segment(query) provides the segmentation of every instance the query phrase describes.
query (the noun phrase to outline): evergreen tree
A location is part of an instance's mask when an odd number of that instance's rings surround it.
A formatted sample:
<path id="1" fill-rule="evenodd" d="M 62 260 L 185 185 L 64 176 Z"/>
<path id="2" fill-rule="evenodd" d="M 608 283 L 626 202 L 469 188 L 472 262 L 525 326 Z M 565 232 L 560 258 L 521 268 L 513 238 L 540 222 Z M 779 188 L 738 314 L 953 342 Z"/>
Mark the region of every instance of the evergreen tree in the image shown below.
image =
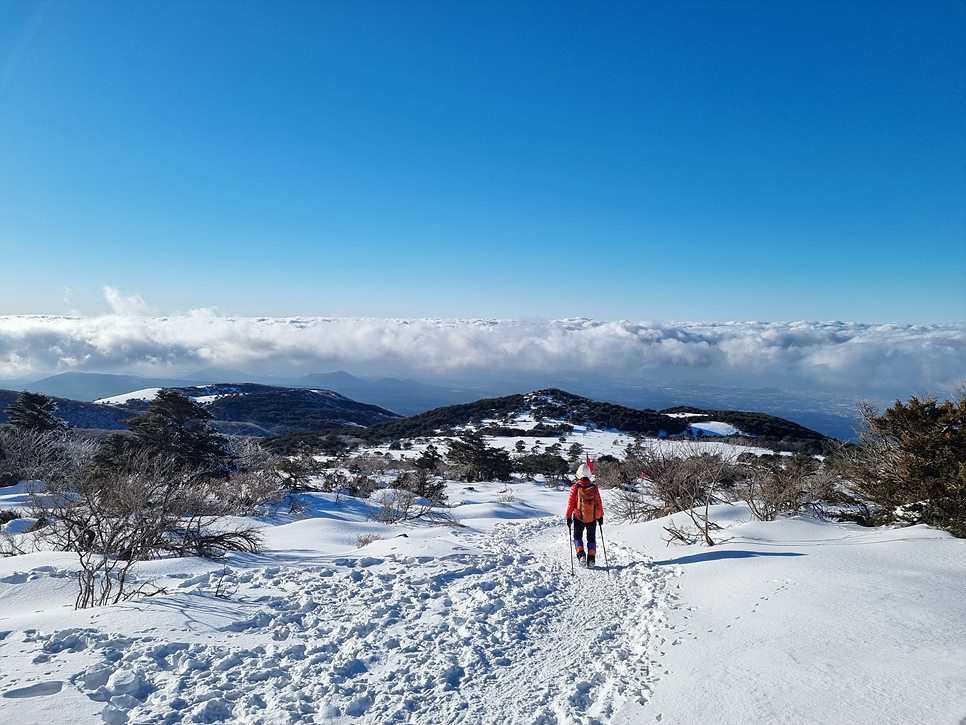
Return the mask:
<path id="1" fill-rule="evenodd" d="M 10 425 L 19 431 L 27 430 L 41 432 L 63 431 L 68 429 L 67 423 L 55 416 L 57 405 L 53 399 L 42 394 L 23 391 L 18 396 L 17 400 L 9 405 L 6 410 Z"/>
<path id="2" fill-rule="evenodd" d="M 957 401 L 921 400 L 913 396 L 907 403 L 897 402 L 880 415 L 867 408 L 862 413 L 867 427 L 860 444 L 847 455 L 842 473 L 853 482 L 861 496 L 879 506 L 876 524 L 899 520 L 911 523 L 924 523 L 947 529 L 957 536 L 966 538 L 966 390 L 960 390 Z"/>
<path id="3" fill-rule="evenodd" d="M 509 480 L 512 470 L 512 464 L 508 453 L 503 450 L 490 447 L 486 444 L 484 436 L 476 431 L 465 431 L 460 438 L 449 443 L 448 458 L 455 464 L 463 469 L 466 479 L 472 481 L 498 480 L 502 481 Z"/>
<path id="4" fill-rule="evenodd" d="M 279 457 L 276 468 L 292 491 L 298 491 L 309 490 L 309 482 L 323 472 L 323 466 L 315 457 L 307 446 L 301 446 L 294 455 Z"/>
<path id="5" fill-rule="evenodd" d="M 429 444 L 424 452 L 414 461 L 414 465 L 419 469 L 429 472 L 436 472 L 439 468 L 443 461 L 443 457 L 439 452 L 435 445 Z"/>
<path id="6" fill-rule="evenodd" d="M 105 468 L 117 468 L 131 449 L 142 449 L 155 454 L 172 454 L 187 467 L 198 470 L 209 475 L 224 476 L 231 470 L 233 457 L 228 440 L 210 426 L 211 415 L 207 410 L 175 390 L 162 388 L 143 414 L 125 421 L 131 430 L 130 434 L 114 434 L 101 442 L 95 462 Z"/>
<path id="7" fill-rule="evenodd" d="M 573 443 L 568 449 L 568 461 L 572 464 L 577 464 L 583 461 L 584 453 L 584 447 L 579 443 Z"/>
<path id="8" fill-rule="evenodd" d="M 440 505 L 446 502 L 446 485 L 444 480 L 431 476 L 429 469 L 419 466 L 414 472 L 406 472 L 397 479 L 396 487 L 410 491 L 416 495 L 427 499 L 434 504 Z"/>
<path id="9" fill-rule="evenodd" d="M 571 466 L 564 458 L 548 449 L 542 453 L 531 454 L 521 457 L 518 461 L 518 470 L 529 475 L 538 474 L 544 475 L 548 480 L 564 478 L 570 471 Z"/>

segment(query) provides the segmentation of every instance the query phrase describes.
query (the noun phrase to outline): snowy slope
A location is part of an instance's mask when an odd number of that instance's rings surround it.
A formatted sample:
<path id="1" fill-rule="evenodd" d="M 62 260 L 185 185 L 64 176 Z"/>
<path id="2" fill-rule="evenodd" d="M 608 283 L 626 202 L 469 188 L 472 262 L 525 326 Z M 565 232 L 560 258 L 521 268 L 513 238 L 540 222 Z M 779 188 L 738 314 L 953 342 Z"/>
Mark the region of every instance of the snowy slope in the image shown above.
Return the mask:
<path id="1" fill-rule="evenodd" d="M 249 383 L 232 384 L 209 384 L 174 389 L 206 409 L 213 419 L 213 426 L 222 433 L 248 435 L 272 435 L 350 426 L 366 426 L 399 418 L 397 414 L 375 406 L 351 400 L 331 391 L 318 389 L 290 388 Z M 98 407 L 109 409 L 121 408 L 129 418 L 142 413 L 156 397 L 161 388 L 147 388 L 95 401 Z"/>
<path id="2" fill-rule="evenodd" d="M 448 521 L 387 526 L 370 520 L 370 502 L 327 494 L 304 495 L 304 512 L 264 519 L 267 547 L 261 555 L 233 555 L 224 563 L 178 558 L 147 563 L 139 573 L 166 588 L 168 593 L 97 610 L 73 611 L 72 557 L 44 551 L 0 560 L 0 721 L 15 723 L 507 723 L 929 723 L 956 725 L 966 713 L 966 604 L 966 543 L 926 527 L 881 530 L 802 519 L 751 524 L 743 507 L 723 507 L 716 513 L 731 540 L 715 548 L 664 547 L 661 522 L 605 525 L 608 570 L 571 572 L 567 531 L 561 518 L 568 490 L 533 483 L 449 485 Z M 383 537 L 358 548 L 359 536 Z M 8 502 L 23 495 L 10 489 Z"/>
<path id="3" fill-rule="evenodd" d="M 154 400 L 161 388 L 153 387 L 133 391 L 115 396 L 102 398 L 92 401 L 96 404 L 115 405 L 119 405 L 133 401 L 149 401 Z"/>
<path id="4" fill-rule="evenodd" d="M 660 714 L 663 722 L 768 723 L 887 723 L 958 724 L 966 715 L 966 578 L 966 542 L 922 525 L 903 529 L 877 529 L 799 518 L 774 522 L 737 523 L 750 518 L 731 507 L 721 507 L 719 519 L 737 522 L 727 533 L 727 542 L 714 548 L 663 546 L 651 525 L 624 528 L 624 543 L 655 554 L 655 567 L 675 567 L 680 573 L 677 606 L 671 611 L 667 644 L 656 655 L 661 664 L 661 677 L 644 711 L 625 710 L 614 721 L 627 724 L 653 721 Z"/>
<path id="5" fill-rule="evenodd" d="M 704 422 L 690 424 L 690 429 L 697 432 L 701 435 L 730 436 L 737 435 L 741 435 L 741 431 L 736 427 L 727 423 L 715 421 L 702 421 Z"/>

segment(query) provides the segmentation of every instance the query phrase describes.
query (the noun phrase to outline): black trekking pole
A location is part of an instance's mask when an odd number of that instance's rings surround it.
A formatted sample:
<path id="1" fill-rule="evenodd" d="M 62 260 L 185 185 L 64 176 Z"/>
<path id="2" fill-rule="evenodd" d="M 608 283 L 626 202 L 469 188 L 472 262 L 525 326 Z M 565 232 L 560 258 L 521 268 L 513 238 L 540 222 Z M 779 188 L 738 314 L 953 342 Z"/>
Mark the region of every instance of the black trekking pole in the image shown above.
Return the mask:
<path id="1" fill-rule="evenodd" d="M 609 566 L 607 558 L 606 550 L 606 546 L 603 527 L 603 521 L 601 521 L 600 524 L 601 542 L 604 556 L 605 570 L 606 568 L 608 579 L 609 577 Z"/>
<path id="2" fill-rule="evenodd" d="M 575 576 L 574 562 L 573 560 L 574 556 L 573 547 L 572 525 L 572 521 L 568 516 L 567 520 L 568 530 L 568 548 L 570 552 L 571 565 L 572 571 L 572 576 Z"/>

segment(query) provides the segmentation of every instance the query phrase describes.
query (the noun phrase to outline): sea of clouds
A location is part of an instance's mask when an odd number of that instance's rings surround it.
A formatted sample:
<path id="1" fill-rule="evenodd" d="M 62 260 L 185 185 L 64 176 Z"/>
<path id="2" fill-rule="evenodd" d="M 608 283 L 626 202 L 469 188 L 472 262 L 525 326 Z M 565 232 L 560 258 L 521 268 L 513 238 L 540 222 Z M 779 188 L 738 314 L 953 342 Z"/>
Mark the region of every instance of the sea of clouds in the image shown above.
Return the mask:
<path id="1" fill-rule="evenodd" d="M 624 377 L 672 371 L 693 371 L 706 380 L 723 376 L 763 385 L 792 381 L 802 385 L 864 391 L 905 389 L 914 394 L 949 388 L 966 378 L 966 324 L 868 324 L 841 322 L 704 322 L 670 323 L 640 321 L 339 318 L 305 317 L 275 318 L 229 317 L 212 310 L 198 310 L 174 316 L 155 316 L 121 299 L 110 314 L 91 316 L 0 316 L 0 379 L 64 371 L 175 374 L 212 366 L 265 371 L 378 370 L 393 374 L 449 376 L 546 373 Z"/>

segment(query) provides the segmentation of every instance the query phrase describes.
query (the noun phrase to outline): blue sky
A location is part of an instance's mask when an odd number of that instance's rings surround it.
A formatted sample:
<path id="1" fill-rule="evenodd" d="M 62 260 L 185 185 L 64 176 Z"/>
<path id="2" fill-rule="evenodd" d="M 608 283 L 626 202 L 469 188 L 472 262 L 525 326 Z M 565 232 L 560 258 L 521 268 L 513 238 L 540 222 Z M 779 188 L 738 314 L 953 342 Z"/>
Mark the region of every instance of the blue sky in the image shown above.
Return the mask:
<path id="1" fill-rule="evenodd" d="M 966 8 L 962 2 L 316 2 L 0 2 L 0 314 L 95 314 L 109 309 L 105 286 L 142 300 L 157 315 L 214 307 L 223 315 L 290 315 L 677 320 L 819 320 L 954 322 L 966 320 Z"/>

